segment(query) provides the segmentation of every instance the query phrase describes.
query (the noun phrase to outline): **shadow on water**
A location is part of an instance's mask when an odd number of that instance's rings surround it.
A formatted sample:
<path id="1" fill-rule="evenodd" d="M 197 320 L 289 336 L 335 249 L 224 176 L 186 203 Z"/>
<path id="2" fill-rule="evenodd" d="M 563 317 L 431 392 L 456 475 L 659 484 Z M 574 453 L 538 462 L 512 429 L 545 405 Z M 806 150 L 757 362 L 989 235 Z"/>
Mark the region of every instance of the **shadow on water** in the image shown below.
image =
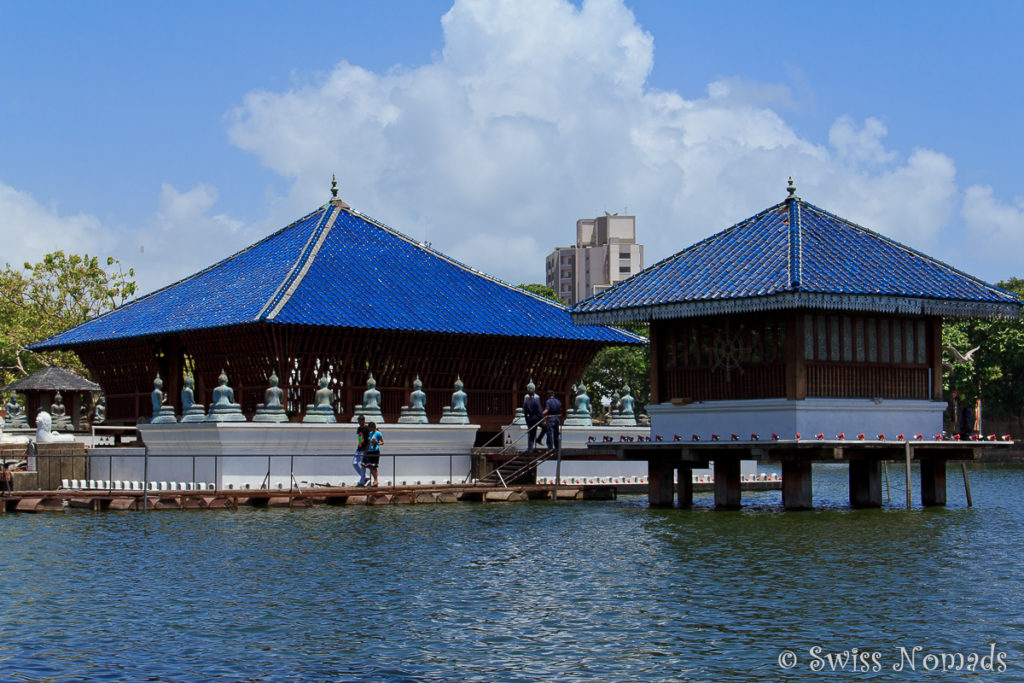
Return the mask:
<path id="1" fill-rule="evenodd" d="M 1018 672 L 1021 666 L 1019 549 L 1024 538 L 1023 467 L 971 467 L 975 507 L 965 507 L 957 467 L 950 467 L 948 508 L 902 510 L 902 488 L 882 510 L 851 510 L 846 503 L 846 468 L 815 467 L 815 511 L 782 513 L 778 491 L 747 495 L 741 511 L 714 512 L 709 496 L 698 495 L 695 510 L 651 510 L 640 495 L 605 502 L 272 509 L 201 513 L 7 515 L 0 519 L 0 571 L 11 580 L 0 630 L 0 668 L 14 680 L 467 680 L 668 680 L 725 681 L 829 679 L 809 670 L 809 649 L 878 651 L 887 667 L 898 662 L 898 647 L 970 653 L 995 642 Z M 787 674 L 777 663 L 783 648 L 796 652 L 799 665 Z M 890 485 L 903 476 L 890 468 Z"/>

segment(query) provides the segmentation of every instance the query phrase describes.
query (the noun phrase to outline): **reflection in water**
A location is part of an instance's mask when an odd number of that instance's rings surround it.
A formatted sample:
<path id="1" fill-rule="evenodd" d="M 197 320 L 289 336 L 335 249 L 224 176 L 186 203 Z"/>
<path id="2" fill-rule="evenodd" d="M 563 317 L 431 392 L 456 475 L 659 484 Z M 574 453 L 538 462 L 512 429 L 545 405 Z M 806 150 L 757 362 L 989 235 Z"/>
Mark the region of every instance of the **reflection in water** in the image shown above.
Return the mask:
<path id="1" fill-rule="evenodd" d="M 777 492 L 749 494 L 742 511 L 717 513 L 700 493 L 695 510 L 650 510 L 641 496 L 611 502 L 495 504 L 252 510 L 233 512 L 80 513 L 0 516 L 0 569 L 8 585 L 0 636 L 0 668 L 14 680 L 320 680 L 366 678 L 389 680 L 634 680 L 779 681 L 778 653 L 788 647 L 801 658 L 791 680 L 807 679 L 808 649 L 880 651 L 886 667 L 898 662 L 897 647 L 923 646 L 927 651 L 976 651 L 995 641 L 1012 669 L 1021 667 L 1019 551 L 1024 538 L 1023 467 L 972 467 L 975 508 L 966 509 L 956 470 L 950 468 L 948 509 L 903 511 L 902 472 L 890 471 L 894 503 L 881 510 L 848 510 L 845 467 L 815 467 L 815 511 L 783 513 Z"/>

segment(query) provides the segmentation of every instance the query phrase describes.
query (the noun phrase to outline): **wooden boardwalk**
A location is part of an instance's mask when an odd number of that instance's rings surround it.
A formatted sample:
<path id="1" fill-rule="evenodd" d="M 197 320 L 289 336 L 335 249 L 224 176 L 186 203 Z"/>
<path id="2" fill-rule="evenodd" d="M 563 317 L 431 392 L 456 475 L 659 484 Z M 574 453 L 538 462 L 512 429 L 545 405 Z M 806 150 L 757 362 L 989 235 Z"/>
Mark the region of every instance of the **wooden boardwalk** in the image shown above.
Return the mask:
<path id="1" fill-rule="evenodd" d="M 321 487 L 271 490 L 265 489 L 201 491 L 120 491 L 94 490 L 18 491 L 0 494 L 0 514 L 8 512 L 57 512 L 76 509 L 98 511 L 213 509 L 237 509 L 241 507 L 277 507 L 300 508 L 318 505 L 363 505 L 438 504 L 462 502 L 496 503 L 552 499 L 552 485 L 516 485 L 508 488 L 467 484 L 463 485 L 413 486 L 368 488 L 348 487 Z M 563 486 L 558 487 L 557 496 L 559 500 L 610 500 L 617 497 L 615 486 Z"/>

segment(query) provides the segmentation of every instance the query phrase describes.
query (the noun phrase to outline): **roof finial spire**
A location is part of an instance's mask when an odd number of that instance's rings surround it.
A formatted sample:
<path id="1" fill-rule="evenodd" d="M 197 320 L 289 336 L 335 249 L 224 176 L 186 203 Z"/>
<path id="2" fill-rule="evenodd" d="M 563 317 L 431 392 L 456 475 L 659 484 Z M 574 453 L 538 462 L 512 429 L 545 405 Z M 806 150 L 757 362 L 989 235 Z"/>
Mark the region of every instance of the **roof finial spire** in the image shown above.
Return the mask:
<path id="1" fill-rule="evenodd" d="M 792 176 L 789 176 L 787 190 L 790 199 L 794 199 L 797 198 L 796 193 L 796 187 L 793 180 Z"/>
<path id="2" fill-rule="evenodd" d="M 350 208 L 348 204 L 343 201 L 338 195 L 338 189 L 336 177 L 334 173 L 332 173 L 331 191 L 332 197 L 329 205 L 344 208 Z"/>

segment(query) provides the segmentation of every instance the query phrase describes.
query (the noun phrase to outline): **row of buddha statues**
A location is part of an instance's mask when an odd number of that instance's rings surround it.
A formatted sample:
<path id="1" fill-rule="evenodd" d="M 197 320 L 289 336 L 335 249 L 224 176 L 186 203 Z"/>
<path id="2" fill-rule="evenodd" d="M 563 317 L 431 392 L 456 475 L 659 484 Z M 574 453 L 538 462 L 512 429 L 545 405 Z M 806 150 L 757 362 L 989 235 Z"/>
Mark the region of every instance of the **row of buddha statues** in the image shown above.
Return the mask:
<path id="1" fill-rule="evenodd" d="M 181 423 L 204 422 L 242 422 L 247 421 L 240 404 L 235 401 L 233 389 L 229 386 L 226 373 L 222 371 L 218 378 L 218 385 L 213 391 L 209 411 L 195 401 L 194 380 L 191 375 L 186 376 L 181 394 Z M 337 423 L 337 413 L 342 413 L 342 407 L 336 402 L 335 389 L 330 388 L 330 380 L 325 374 L 319 380 L 313 403 L 306 406 L 302 423 Z M 279 386 L 279 377 L 273 372 L 268 380 L 269 384 L 264 393 L 264 402 L 257 405 L 252 422 L 279 423 L 290 421 L 283 404 L 284 392 Z M 385 423 L 381 407 L 381 392 L 376 389 L 376 382 L 371 372 L 361 403 L 355 407 L 351 421 L 356 423 L 361 415 L 369 422 Z M 399 423 L 424 424 L 429 423 L 426 412 L 426 394 L 422 390 L 422 383 L 417 375 L 407 405 L 402 407 Z M 450 405 L 444 407 L 440 423 L 445 424 L 468 424 L 467 395 L 463 390 L 464 385 L 459 376 L 455 383 Z M 151 424 L 177 423 L 179 419 L 174 407 L 167 404 L 162 379 L 157 374 L 151 396 L 153 410 Z M 339 381 L 336 389 L 344 384 Z"/>
<path id="2" fill-rule="evenodd" d="M 63 402 L 63 397 L 58 390 L 54 396 L 48 412 L 53 430 L 75 430 L 76 426 L 72 421 Z M 0 428 L 17 429 L 24 429 L 30 426 L 21 407 L 11 396 L 4 405 L 4 410 L 7 418 L 0 417 Z M 105 398 L 101 395 L 94 406 L 93 419 L 93 424 L 102 424 L 105 420 L 106 413 Z M 88 407 L 83 405 L 80 414 L 77 426 L 77 430 L 88 430 Z"/>

